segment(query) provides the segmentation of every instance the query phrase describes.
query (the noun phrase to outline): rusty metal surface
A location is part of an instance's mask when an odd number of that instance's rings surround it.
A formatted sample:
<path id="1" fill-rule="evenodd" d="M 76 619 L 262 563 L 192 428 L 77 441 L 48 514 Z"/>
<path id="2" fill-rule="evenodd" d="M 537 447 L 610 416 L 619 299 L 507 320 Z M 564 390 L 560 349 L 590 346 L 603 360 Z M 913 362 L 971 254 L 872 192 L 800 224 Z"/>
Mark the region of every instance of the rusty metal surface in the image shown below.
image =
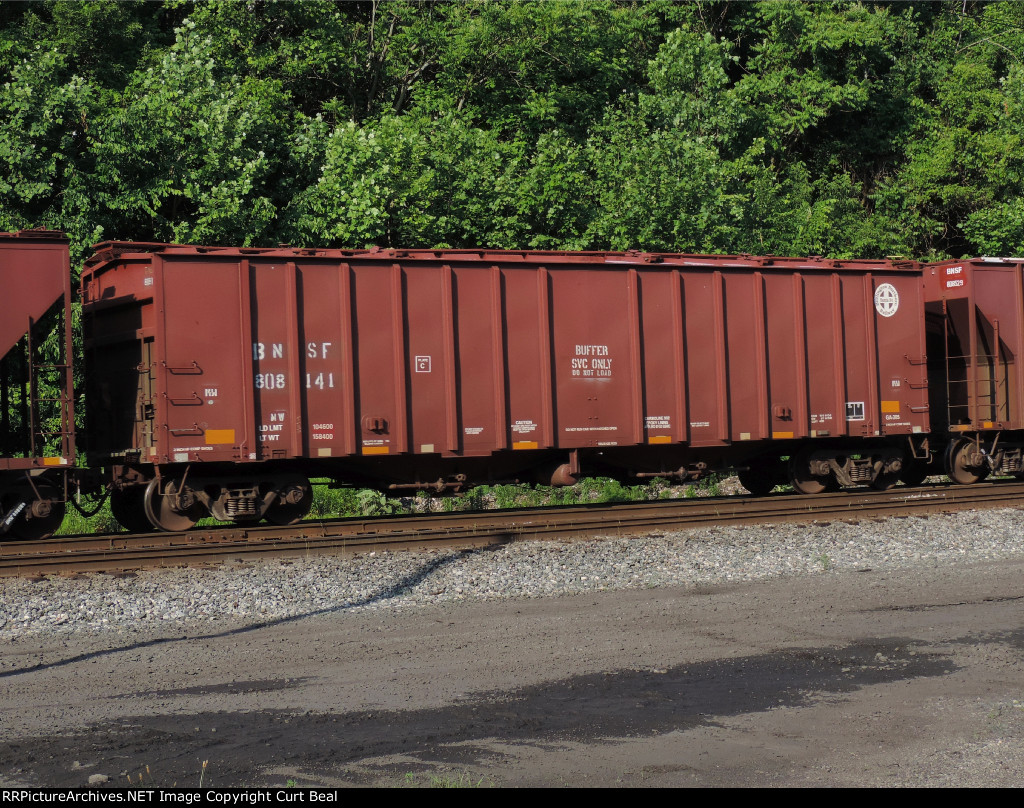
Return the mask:
<path id="1" fill-rule="evenodd" d="M 404 485 L 466 473 L 506 480 L 534 470 L 541 453 L 585 452 L 589 462 L 655 473 L 665 455 L 677 466 L 695 452 L 733 449 L 749 453 L 773 441 L 901 436 L 928 431 L 920 273 L 917 264 L 874 261 L 605 253 L 270 249 L 244 249 L 105 243 L 83 271 L 85 340 L 94 393 L 90 396 L 97 446 L 93 464 L 121 456 L 145 464 L 245 463 L 308 459 L 327 467 L 342 457 L 348 463 L 331 473 Z"/>
<path id="2" fill-rule="evenodd" d="M 966 509 L 1019 506 L 1024 490 L 1023 483 L 1001 482 L 972 487 L 936 485 L 867 493 L 842 492 L 810 498 L 787 494 L 756 498 L 734 496 L 691 500 L 547 508 L 526 510 L 312 521 L 288 527 L 231 528 L 219 527 L 175 533 L 66 537 L 36 542 L 0 543 L 0 577 L 25 576 L 83 571 L 115 571 L 277 557 L 294 557 L 369 552 L 488 546 L 521 540 L 637 536 L 657 530 L 776 522 L 814 522 L 841 519 L 940 513 Z"/>

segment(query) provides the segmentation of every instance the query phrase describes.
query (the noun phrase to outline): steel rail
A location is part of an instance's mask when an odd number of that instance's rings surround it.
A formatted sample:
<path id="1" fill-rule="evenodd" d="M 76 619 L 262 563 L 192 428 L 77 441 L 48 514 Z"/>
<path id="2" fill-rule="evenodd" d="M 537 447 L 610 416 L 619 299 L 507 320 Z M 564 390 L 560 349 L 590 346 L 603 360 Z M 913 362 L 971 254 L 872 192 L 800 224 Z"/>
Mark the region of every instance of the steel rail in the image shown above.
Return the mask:
<path id="1" fill-rule="evenodd" d="M 518 540 L 640 535 L 659 530 L 791 521 L 816 522 L 856 518 L 915 515 L 979 508 L 1024 506 L 1024 482 L 996 482 L 975 486 L 936 485 L 880 491 L 857 490 L 814 496 L 776 495 L 760 498 L 739 496 L 539 508 L 306 521 L 290 526 L 217 526 L 176 533 L 116 534 L 61 537 L 40 541 L 0 543 L 0 577 L 25 576 L 90 571 L 120 571 L 272 557 L 491 546 Z"/>

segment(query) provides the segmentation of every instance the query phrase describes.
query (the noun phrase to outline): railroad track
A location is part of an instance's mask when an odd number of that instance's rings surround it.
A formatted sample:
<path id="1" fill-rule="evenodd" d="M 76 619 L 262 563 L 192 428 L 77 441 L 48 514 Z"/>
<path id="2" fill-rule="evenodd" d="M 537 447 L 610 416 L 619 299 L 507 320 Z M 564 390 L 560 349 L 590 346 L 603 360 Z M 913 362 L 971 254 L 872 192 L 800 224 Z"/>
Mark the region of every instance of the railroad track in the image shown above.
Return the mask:
<path id="1" fill-rule="evenodd" d="M 308 521 L 289 526 L 218 526 L 177 533 L 118 534 L 61 537 L 32 542 L 0 542 L 0 577 L 48 575 L 92 571 L 111 572 L 261 558 L 498 545 L 519 540 L 638 535 L 658 530 L 789 521 L 807 522 L 935 513 L 976 508 L 1017 507 L 1024 504 L 1024 483 L 1012 481 L 970 487 L 938 485 L 865 492 L 855 491 L 815 496 L 777 495 L 761 498 L 737 496 L 600 505 Z"/>

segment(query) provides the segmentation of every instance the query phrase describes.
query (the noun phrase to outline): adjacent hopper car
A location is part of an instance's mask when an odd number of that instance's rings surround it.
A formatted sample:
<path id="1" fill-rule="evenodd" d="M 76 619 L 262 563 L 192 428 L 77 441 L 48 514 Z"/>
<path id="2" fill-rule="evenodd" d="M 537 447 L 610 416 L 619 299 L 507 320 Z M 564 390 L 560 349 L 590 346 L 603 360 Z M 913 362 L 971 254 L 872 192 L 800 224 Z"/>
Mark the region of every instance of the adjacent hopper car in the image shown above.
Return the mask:
<path id="1" fill-rule="evenodd" d="M 941 456 L 943 469 L 955 483 L 972 484 L 991 474 L 1024 475 L 1024 382 L 1018 358 L 1024 355 L 1024 258 L 977 258 L 926 265 L 923 270 L 929 365 L 929 393 L 932 412 L 933 448 Z"/>
<path id="2" fill-rule="evenodd" d="M 75 454 L 72 374 L 68 363 L 71 352 L 71 279 L 67 241 L 53 231 L 28 231 L 17 233 L 0 233 L 0 538 L 36 539 L 52 534 L 64 518 L 68 476 L 63 472 L 75 463 Z M 46 353 L 40 342 L 47 332 L 57 348 Z"/>
<path id="3" fill-rule="evenodd" d="M 49 491 L 55 514 L 68 487 L 109 491 L 114 514 L 128 529 L 184 530 L 209 513 L 223 521 L 288 523 L 305 516 L 311 501 L 310 476 L 390 491 L 458 492 L 478 483 L 520 480 L 567 486 L 583 475 L 694 480 L 712 471 L 735 469 L 747 490 L 760 495 L 785 482 L 805 495 L 858 484 L 884 488 L 946 470 L 957 483 L 976 482 L 990 472 L 1016 473 L 1024 469 L 1024 384 L 1014 360 L 1024 341 L 1021 261 L 980 259 L 923 266 L 912 262 L 627 253 L 232 248 L 111 242 L 98 245 L 81 276 L 88 470 L 59 474 Z M 13 469 L 4 513 L 48 499 L 24 489 L 51 463 L 30 440 Z M 67 275 L 67 244 L 53 237 L 22 233 L 0 239 L 0 268 L 24 275 L 16 244 L 49 244 L 49 273 Z M 62 468 L 74 461 L 68 377 L 65 450 L 57 459 Z M 3 317 L 27 321 L 29 302 L 6 297 Z M 67 290 L 54 285 L 39 299 L 67 307 Z"/>

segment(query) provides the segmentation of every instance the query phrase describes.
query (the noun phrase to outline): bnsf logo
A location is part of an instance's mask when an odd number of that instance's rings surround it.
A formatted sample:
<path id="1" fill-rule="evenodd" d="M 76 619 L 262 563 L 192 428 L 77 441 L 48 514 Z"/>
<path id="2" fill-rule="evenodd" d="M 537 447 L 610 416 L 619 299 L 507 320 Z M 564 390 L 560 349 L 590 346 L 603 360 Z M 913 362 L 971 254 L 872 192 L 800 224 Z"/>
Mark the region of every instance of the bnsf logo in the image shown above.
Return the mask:
<path id="1" fill-rule="evenodd" d="M 945 285 L 946 290 L 965 286 L 965 280 L 962 276 L 963 270 L 963 266 L 947 267 L 945 271 L 946 278 Z"/>

